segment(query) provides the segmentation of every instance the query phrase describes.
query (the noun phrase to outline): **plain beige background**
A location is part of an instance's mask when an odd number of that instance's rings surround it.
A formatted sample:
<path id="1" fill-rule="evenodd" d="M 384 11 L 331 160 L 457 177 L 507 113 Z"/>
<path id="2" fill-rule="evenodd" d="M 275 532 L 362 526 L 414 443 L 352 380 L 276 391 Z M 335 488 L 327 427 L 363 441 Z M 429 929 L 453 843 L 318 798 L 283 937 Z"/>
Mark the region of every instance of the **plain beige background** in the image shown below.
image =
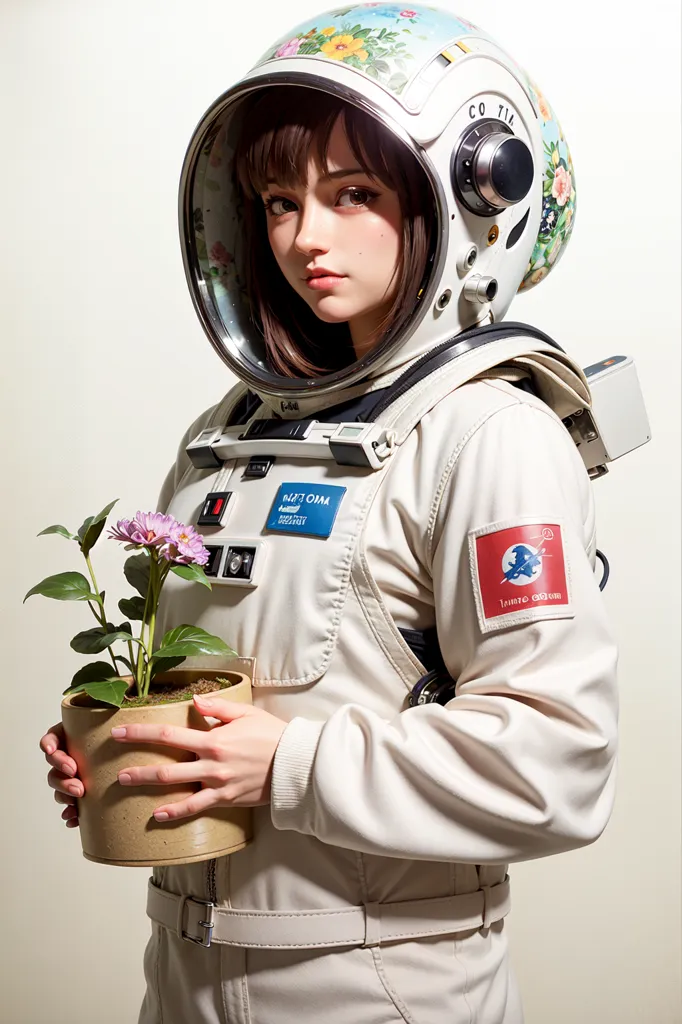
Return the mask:
<path id="1" fill-rule="evenodd" d="M 59 716 L 60 695 L 81 660 L 67 644 L 88 619 L 85 607 L 22 596 L 43 576 L 81 566 L 65 540 L 35 534 L 57 521 L 72 528 L 117 496 L 121 515 L 151 507 L 185 426 L 230 386 L 230 376 L 204 339 L 184 282 L 176 225 L 176 188 L 185 147 L 203 110 L 257 59 L 271 41 L 320 7 L 312 0 L 243 4 L 228 0 L 0 0 L 1 203 L 0 290 L 2 452 L 3 675 L 2 1024 L 135 1024 L 143 990 L 141 959 L 149 928 L 143 907 L 148 871 L 98 866 L 82 859 L 78 831 L 67 830 L 44 782 L 47 769 L 37 739 Z M 567 3 L 461 0 L 453 8 L 488 29 L 535 77 L 556 108 L 573 149 L 580 207 L 571 246 L 556 273 L 538 289 L 516 300 L 509 315 L 546 329 L 584 364 L 622 352 L 634 355 L 651 416 L 654 441 L 615 465 L 595 487 L 599 513 L 599 543 L 612 561 L 612 582 L 604 594 L 621 643 L 622 736 L 617 807 L 600 842 L 577 853 L 513 867 L 512 949 L 530 1024 L 669 1024 L 680 1023 L 679 812 L 680 808 L 679 535 L 679 5 L 667 1 L 626 10 L 615 0 Z M 102 543 L 95 553 L 100 584 L 116 599 L 122 594 L 119 547 Z"/>

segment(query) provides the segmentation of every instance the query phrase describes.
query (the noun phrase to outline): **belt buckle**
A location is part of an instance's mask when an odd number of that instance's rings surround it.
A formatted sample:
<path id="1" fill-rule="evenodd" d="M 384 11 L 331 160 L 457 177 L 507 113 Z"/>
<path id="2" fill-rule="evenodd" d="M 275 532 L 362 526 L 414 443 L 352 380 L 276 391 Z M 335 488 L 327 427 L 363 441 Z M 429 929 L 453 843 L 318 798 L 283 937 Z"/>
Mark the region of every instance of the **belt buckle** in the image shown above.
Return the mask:
<path id="1" fill-rule="evenodd" d="M 206 929 L 207 934 L 199 939 L 182 930 L 182 938 L 193 942 L 207 948 L 211 946 L 211 942 L 214 925 L 214 910 L 217 905 L 213 901 L 205 900 L 195 897 L 187 897 L 187 902 L 198 904 L 211 909 L 206 911 L 207 920 L 199 920 L 198 925 Z"/>

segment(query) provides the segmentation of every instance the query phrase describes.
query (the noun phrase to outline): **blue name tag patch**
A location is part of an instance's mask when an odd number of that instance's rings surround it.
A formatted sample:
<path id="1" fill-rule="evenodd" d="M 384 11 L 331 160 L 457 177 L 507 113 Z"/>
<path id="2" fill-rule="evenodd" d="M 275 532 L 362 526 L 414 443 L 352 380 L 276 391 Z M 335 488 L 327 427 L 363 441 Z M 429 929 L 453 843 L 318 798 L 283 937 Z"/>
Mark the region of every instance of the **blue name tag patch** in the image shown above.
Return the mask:
<path id="1" fill-rule="evenodd" d="M 295 482 L 281 484 L 267 521 L 266 528 L 273 531 L 305 534 L 329 538 L 341 502 L 346 491 L 345 487 L 341 486 Z"/>

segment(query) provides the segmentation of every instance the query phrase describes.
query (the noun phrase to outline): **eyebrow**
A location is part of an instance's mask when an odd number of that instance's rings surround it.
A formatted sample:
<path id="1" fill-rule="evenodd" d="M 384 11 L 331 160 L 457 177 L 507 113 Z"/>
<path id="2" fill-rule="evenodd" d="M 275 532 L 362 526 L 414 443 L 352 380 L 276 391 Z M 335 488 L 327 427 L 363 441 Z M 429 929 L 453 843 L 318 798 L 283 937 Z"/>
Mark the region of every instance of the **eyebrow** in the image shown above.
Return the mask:
<path id="1" fill-rule="evenodd" d="M 328 179 L 333 179 L 356 175 L 362 175 L 366 173 L 362 168 L 358 167 L 356 168 L 342 169 L 328 173 L 324 177 Z M 275 180 L 268 180 L 267 185 L 276 185 L 279 183 Z"/>

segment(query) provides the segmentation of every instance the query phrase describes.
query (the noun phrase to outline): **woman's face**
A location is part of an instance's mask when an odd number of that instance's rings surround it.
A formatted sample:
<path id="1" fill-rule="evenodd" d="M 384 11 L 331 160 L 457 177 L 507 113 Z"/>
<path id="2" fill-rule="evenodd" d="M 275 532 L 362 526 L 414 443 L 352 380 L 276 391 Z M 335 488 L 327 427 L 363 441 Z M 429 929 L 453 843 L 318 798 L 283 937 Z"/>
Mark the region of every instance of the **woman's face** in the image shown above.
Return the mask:
<path id="1" fill-rule="evenodd" d="M 373 347 L 381 320 L 391 306 L 397 285 L 397 269 L 402 237 L 402 216 L 397 192 L 371 178 L 360 168 L 346 137 L 342 121 L 339 117 L 332 131 L 327 155 L 328 173 L 324 172 L 314 159 L 309 162 L 307 184 L 288 189 L 271 180 L 261 195 L 266 206 L 269 241 L 275 258 L 287 281 L 321 320 L 331 323 L 348 322 L 358 359 Z"/>

